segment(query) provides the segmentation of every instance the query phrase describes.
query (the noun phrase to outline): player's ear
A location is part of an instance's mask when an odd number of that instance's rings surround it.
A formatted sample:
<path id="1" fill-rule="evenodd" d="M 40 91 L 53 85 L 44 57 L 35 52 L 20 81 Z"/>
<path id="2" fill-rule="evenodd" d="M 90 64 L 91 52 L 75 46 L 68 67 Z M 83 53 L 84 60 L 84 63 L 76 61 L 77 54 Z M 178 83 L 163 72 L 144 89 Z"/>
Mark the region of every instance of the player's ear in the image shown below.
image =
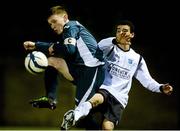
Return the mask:
<path id="1" fill-rule="evenodd" d="M 135 35 L 134 32 L 132 32 L 130 37 L 133 38 L 134 38 Z"/>
<path id="2" fill-rule="evenodd" d="M 66 22 L 68 19 L 68 15 L 66 14 L 64 14 L 64 21 Z"/>

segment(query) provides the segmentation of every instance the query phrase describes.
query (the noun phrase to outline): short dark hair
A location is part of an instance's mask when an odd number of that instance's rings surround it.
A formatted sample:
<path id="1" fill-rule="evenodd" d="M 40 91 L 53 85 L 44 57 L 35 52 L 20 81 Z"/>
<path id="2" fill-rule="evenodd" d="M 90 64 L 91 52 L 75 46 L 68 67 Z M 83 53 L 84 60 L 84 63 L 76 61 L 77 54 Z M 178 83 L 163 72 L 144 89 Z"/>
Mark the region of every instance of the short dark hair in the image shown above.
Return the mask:
<path id="1" fill-rule="evenodd" d="M 131 21 L 127 20 L 121 20 L 117 22 L 115 26 L 117 29 L 117 26 L 122 25 L 128 25 L 130 27 L 130 31 L 131 33 L 135 31 L 135 27 L 133 23 Z"/>

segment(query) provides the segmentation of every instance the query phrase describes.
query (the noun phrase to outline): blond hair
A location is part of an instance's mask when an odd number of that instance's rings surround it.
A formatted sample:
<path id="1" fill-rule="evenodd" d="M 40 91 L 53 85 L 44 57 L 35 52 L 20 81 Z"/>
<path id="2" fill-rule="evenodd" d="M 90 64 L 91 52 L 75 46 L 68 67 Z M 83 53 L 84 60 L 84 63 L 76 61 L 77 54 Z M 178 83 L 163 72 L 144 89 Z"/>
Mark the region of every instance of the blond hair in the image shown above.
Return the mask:
<path id="1" fill-rule="evenodd" d="M 59 14 L 57 15 L 62 14 L 66 14 L 67 16 L 67 11 L 66 10 L 63 6 L 57 5 L 59 6 L 54 6 L 50 8 L 49 17 L 50 15 Z"/>

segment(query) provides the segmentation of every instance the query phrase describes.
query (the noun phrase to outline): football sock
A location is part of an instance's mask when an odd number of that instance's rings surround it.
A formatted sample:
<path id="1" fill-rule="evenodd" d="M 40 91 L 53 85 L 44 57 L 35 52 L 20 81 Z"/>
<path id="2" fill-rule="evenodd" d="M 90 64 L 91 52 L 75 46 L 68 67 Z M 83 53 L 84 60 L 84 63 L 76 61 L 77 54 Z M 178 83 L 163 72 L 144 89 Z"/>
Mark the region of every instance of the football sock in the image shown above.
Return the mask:
<path id="1" fill-rule="evenodd" d="M 45 75 L 44 77 L 45 83 L 46 95 L 50 98 L 55 100 L 56 98 L 56 90 L 58 82 L 57 77 L 58 79 L 58 72 L 54 67 L 50 66 L 49 65 L 45 71 Z"/>
<path id="2" fill-rule="evenodd" d="M 86 102 L 85 102 L 77 106 L 74 111 L 75 115 L 75 121 L 77 121 L 81 118 L 85 116 L 87 116 L 90 111 L 92 107 L 92 104 L 88 101 Z"/>

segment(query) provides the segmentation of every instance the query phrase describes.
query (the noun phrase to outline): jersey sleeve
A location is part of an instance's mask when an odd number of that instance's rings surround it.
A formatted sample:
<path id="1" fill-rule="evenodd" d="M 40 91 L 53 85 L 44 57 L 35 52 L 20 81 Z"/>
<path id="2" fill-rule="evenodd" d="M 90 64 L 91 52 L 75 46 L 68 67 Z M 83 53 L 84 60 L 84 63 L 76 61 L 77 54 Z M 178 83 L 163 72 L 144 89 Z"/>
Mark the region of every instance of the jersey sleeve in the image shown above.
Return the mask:
<path id="1" fill-rule="evenodd" d="M 110 52 L 113 46 L 112 40 L 110 39 L 105 39 L 101 40 L 98 44 L 99 48 L 103 51 L 104 57 Z"/>
<path id="2" fill-rule="evenodd" d="M 36 50 L 42 51 L 43 53 L 47 54 L 50 52 L 48 50 L 49 48 L 53 43 L 48 42 L 50 43 L 47 42 L 43 42 L 37 41 L 36 43 L 35 41 Z"/>
<path id="3" fill-rule="evenodd" d="M 74 27 L 65 28 L 63 34 L 63 39 L 60 43 L 55 45 L 53 48 L 55 51 L 56 52 L 57 52 L 64 55 L 68 54 L 71 55 L 75 53 L 76 51 L 76 43 L 78 38 L 79 28 L 76 26 L 72 26 Z"/>
<path id="4" fill-rule="evenodd" d="M 144 87 L 153 92 L 160 92 L 158 93 L 162 92 L 160 90 L 160 86 L 163 84 L 160 84 L 155 80 L 152 78 L 148 70 L 145 60 L 142 58 L 136 71 L 134 77 L 135 75 L 135 77 Z"/>

